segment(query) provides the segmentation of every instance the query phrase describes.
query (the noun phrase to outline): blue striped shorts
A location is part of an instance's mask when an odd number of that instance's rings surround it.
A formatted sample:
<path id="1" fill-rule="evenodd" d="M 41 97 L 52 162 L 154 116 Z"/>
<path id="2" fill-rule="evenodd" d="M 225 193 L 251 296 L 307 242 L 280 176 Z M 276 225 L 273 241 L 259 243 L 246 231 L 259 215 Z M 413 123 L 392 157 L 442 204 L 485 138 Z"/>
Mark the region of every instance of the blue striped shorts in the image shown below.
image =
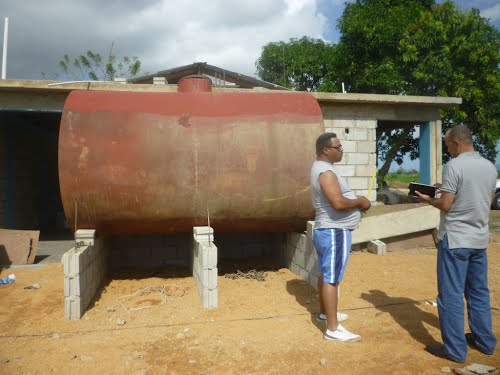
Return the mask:
<path id="1" fill-rule="evenodd" d="M 323 274 L 323 280 L 328 283 L 335 284 L 341 281 L 345 271 L 351 248 L 352 240 L 352 235 L 351 230 L 339 228 L 332 229 L 328 228 L 324 229 L 314 229 L 314 243 L 318 257 L 318 269 L 319 273 Z"/>

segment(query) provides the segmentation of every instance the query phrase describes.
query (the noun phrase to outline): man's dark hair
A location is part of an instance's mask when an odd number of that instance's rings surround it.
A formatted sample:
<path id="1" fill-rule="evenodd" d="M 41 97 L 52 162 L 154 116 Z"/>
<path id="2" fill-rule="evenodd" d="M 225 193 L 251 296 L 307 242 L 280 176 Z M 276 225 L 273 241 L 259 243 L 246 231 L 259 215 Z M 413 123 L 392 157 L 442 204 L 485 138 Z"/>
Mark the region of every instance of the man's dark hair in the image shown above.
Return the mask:
<path id="1" fill-rule="evenodd" d="M 449 139 L 453 140 L 458 139 L 462 140 L 466 143 L 468 143 L 472 144 L 473 140 L 472 138 L 472 134 L 470 130 L 467 126 L 463 124 L 459 124 L 451 128 L 448 133 Z"/>
<path id="2" fill-rule="evenodd" d="M 320 155 L 325 147 L 330 147 L 331 145 L 331 139 L 333 138 L 337 138 L 337 137 L 336 133 L 331 132 L 327 132 L 319 136 L 316 141 L 316 151 L 317 155 Z"/>

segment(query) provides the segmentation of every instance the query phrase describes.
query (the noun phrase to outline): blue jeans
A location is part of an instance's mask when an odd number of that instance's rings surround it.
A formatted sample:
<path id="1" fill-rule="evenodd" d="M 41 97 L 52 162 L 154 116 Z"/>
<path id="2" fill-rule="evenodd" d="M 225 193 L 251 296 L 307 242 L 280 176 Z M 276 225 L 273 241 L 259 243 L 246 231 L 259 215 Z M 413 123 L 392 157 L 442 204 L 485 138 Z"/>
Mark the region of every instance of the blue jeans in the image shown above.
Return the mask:
<path id="1" fill-rule="evenodd" d="M 461 361 L 465 361 L 467 354 L 467 345 L 464 332 L 464 311 L 463 294 L 467 302 L 468 320 L 469 326 L 479 349 L 485 353 L 492 354 L 497 343 L 492 328 L 492 318 L 490 304 L 490 296 L 487 278 L 487 260 L 486 249 L 455 248 L 449 249 L 447 235 L 438 243 L 437 267 L 438 289 L 438 296 L 437 300 L 441 333 L 444 344 L 444 350 L 451 358 Z"/>

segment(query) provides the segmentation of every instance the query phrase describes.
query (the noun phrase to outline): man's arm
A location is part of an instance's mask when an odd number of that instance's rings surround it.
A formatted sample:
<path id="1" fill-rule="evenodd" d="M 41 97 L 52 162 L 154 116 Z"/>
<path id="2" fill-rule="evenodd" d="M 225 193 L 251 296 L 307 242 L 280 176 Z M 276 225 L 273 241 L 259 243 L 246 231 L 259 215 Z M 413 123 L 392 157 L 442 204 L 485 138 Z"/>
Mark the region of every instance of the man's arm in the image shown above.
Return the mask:
<path id="1" fill-rule="evenodd" d="M 363 197 L 359 197 L 355 199 L 350 199 L 343 196 L 336 175 L 330 171 L 326 171 L 319 176 L 319 184 L 324 194 L 334 209 L 339 210 L 348 210 L 356 208 L 360 208 L 361 210 L 366 211 L 370 208 L 371 204 L 367 198 Z"/>
<path id="2" fill-rule="evenodd" d="M 427 203 L 440 210 L 447 213 L 452 206 L 455 198 L 455 194 L 450 192 L 445 191 L 441 191 L 441 196 L 438 198 L 433 198 L 428 195 L 422 194 L 417 191 L 415 192 L 420 198 L 421 202 Z"/>

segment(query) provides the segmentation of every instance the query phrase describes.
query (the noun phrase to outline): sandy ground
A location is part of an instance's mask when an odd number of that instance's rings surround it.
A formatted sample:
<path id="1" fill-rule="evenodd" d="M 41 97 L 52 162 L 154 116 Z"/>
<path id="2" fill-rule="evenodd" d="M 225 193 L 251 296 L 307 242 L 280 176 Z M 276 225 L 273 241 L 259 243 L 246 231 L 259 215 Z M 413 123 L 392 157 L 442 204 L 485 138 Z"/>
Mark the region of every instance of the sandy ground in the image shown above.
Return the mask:
<path id="1" fill-rule="evenodd" d="M 14 284 L 0 285 L 0 374 L 305 374 L 441 374 L 444 367 L 456 367 L 460 365 L 433 356 L 424 351 L 425 344 L 441 343 L 437 310 L 428 300 L 434 301 L 437 293 L 435 270 L 436 250 L 432 248 L 414 248 L 379 256 L 361 252 L 352 254 L 341 290 L 340 308 L 351 317 L 343 326 L 362 335 L 362 342 L 348 344 L 325 341 L 322 337 L 323 324 L 316 322 L 314 314 L 319 311 L 317 295 L 303 280 L 286 269 L 268 270 L 265 281 L 234 279 L 219 276 L 219 309 L 203 310 L 194 281 L 187 273 L 165 270 L 140 274 L 124 272 L 112 275 L 91 307 L 80 321 L 64 320 L 62 264 L 50 264 L 40 267 L 1 270 L 0 278 L 15 272 L 17 279 Z M 500 212 L 493 212 L 493 240 L 489 250 L 489 273 L 494 331 L 500 338 Z M 500 367 L 500 349 L 492 356 L 486 356 L 470 348 L 466 364 L 479 363 Z M 141 289 L 155 286 L 164 287 L 166 302 L 162 304 L 162 296 L 156 289 L 141 296 L 127 297 Z M 24 289 L 35 283 L 41 284 L 39 289 Z M 121 318 L 126 324 L 116 324 Z M 140 310 L 130 308 L 148 307 Z"/>

